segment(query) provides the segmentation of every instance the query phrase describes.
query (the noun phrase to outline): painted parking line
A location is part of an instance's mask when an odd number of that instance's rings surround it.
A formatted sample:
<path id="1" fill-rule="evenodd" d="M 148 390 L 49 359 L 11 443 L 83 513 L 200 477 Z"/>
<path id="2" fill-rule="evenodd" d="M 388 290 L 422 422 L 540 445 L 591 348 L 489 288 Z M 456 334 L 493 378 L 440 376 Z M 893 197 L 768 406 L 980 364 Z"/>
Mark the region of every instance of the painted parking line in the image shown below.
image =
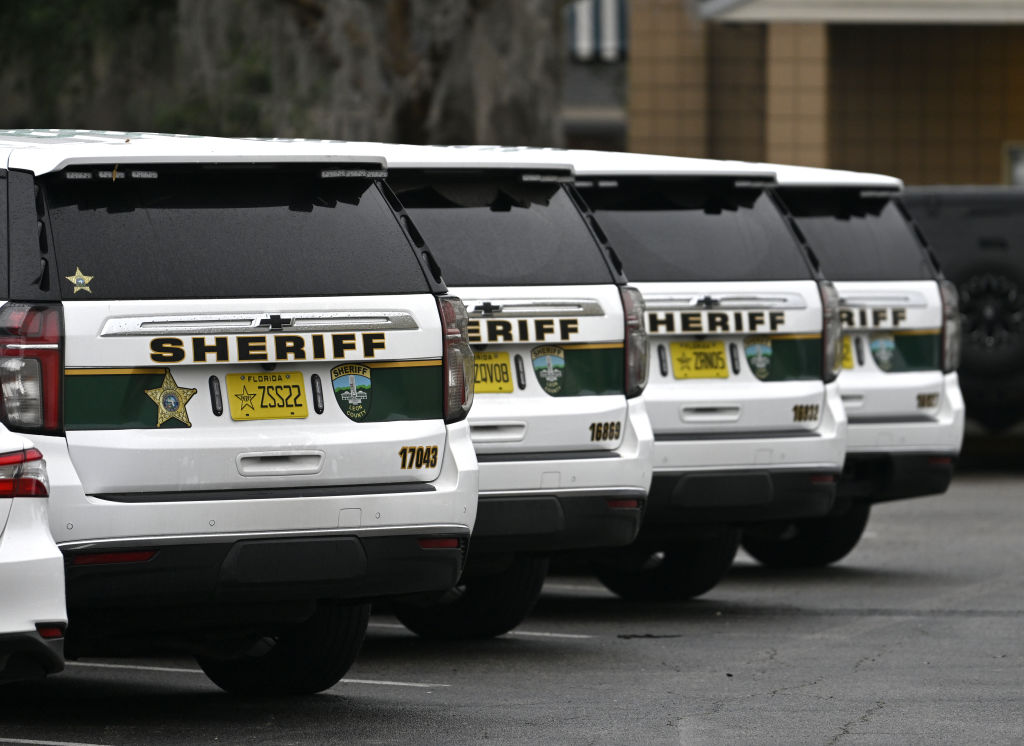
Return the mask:
<path id="1" fill-rule="evenodd" d="M 152 666 L 129 664 L 116 664 L 93 662 L 78 662 L 68 661 L 65 665 L 79 667 L 86 667 L 106 669 L 120 669 L 155 672 L 202 674 L 202 670 L 198 668 Z M 420 682 L 404 682 L 384 680 L 350 679 L 342 679 L 338 684 L 354 684 L 388 686 L 399 686 L 421 688 L 428 688 L 449 687 L 449 684 L 428 683 Z"/>
<path id="2" fill-rule="evenodd" d="M 518 630 L 511 631 L 505 634 L 512 636 L 541 637 L 550 638 L 575 639 L 593 639 L 594 635 L 553 632 Z M 374 622 L 369 625 L 369 629 L 396 630 L 408 631 L 404 625 L 392 623 Z"/>
<path id="3" fill-rule="evenodd" d="M 63 741 L 41 740 L 37 740 L 10 738 L 0 736 L 0 744 L 25 744 L 39 746 L 106 746 L 102 744 Z"/>
<path id="4" fill-rule="evenodd" d="M 592 593 L 596 591 L 610 593 L 604 586 L 599 584 L 589 585 L 555 582 L 545 582 L 543 589 L 549 591 L 556 591 L 583 592 Z"/>

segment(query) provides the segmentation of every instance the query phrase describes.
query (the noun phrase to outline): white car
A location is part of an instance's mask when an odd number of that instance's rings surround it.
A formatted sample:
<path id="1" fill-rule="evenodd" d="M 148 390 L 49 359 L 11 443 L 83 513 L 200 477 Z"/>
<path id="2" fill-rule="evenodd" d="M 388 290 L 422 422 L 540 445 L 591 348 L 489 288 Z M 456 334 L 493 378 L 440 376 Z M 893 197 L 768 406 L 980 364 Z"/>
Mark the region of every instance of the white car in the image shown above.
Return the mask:
<path id="1" fill-rule="evenodd" d="M 238 693 L 309 693 L 331 686 L 344 674 L 359 649 L 373 597 L 450 588 L 461 572 L 477 502 L 477 465 L 465 417 L 472 400 L 472 358 L 463 304 L 446 293 L 435 261 L 407 230 L 408 221 L 382 184 L 386 160 L 337 143 L 268 141 L 69 131 L 4 131 L 0 137 L 0 203 L 8 206 L 5 240 L 9 293 L 0 309 L 2 424 L 30 439 L 50 468 L 50 527 L 67 564 L 68 656 L 130 652 L 158 645 L 193 652 L 213 682 Z"/>
<path id="2" fill-rule="evenodd" d="M 844 334 L 840 394 L 849 420 L 846 463 L 835 508 L 826 518 L 782 524 L 744 537 L 744 546 L 759 560 L 774 565 L 813 566 L 838 561 L 856 546 L 868 520 L 871 505 L 880 502 L 940 493 L 948 488 L 963 438 L 965 410 L 956 372 L 960 354 L 960 326 L 956 288 L 943 277 L 899 201 L 902 181 L 882 175 L 780 165 L 774 166 L 784 202 L 824 271 L 840 293 Z"/>
<path id="3" fill-rule="evenodd" d="M 64 595 L 64 571 L 63 558 L 50 533 L 47 508 L 49 488 L 46 465 L 41 453 L 25 438 L 0 429 L 0 684 L 41 677 L 64 669 L 63 645 L 67 622 Z"/>
<path id="4" fill-rule="evenodd" d="M 832 509 L 846 448 L 846 416 L 835 379 L 839 369 L 838 293 L 821 274 L 776 202 L 772 168 L 735 162 L 587 151 L 552 152 L 551 158 L 567 158 L 576 170 L 578 187 L 619 258 L 630 283 L 642 292 L 651 350 L 649 381 L 643 396 L 654 431 L 654 476 L 643 527 L 635 544 L 625 550 L 604 553 L 597 563 L 598 576 L 611 589 L 626 599 L 675 599 L 696 596 L 712 588 L 731 566 L 742 529 L 777 521 L 823 516 Z"/>
<path id="5" fill-rule="evenodd" d="M 487 637 L 507 632 L 525 617 L 539 595 L 552 552 L 629 545 L 639 529 L 651 476 L 652 432 L 641 397 L 647 373 L 647 350 L 639 292 L 625 284 L 616 262 L 573 190 L 571 169 L 563 164 L 536 164 L 495 151 L 471 148 L 387 146 L 388 181 L 441 265 L 447 283 L 465 302 L 470 315 L 469 338 L 476 352 L 475 402 L 468 422 L 480 469 L 480 502 L 465 574 L 457 587 L 440 599 L 396 602 L 395 613 L 412 631 L 432 637 Z"/>

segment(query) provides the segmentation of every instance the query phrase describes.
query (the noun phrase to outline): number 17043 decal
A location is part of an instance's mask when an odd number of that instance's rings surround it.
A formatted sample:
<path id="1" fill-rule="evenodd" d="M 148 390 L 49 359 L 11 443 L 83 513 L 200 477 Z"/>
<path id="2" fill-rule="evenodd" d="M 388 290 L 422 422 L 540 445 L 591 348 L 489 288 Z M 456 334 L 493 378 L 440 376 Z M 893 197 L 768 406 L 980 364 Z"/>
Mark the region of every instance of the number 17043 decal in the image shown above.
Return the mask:
<path id="1" fill-rule="evenodd" d="M 403 446 L 398 453 L 400 460 L 402 469 L 412 469 L 435 468 L 438 462 L 438 446 Z"/>

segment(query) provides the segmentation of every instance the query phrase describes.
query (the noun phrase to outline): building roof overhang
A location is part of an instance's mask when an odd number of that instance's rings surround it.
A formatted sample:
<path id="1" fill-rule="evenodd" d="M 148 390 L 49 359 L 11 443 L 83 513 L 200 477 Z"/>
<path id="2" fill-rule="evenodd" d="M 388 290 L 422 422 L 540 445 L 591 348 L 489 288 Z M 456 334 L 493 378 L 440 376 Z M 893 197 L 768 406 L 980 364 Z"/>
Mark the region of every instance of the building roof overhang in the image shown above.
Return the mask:
<path id="1" fill-rule="evenodd" d="M 1024 24 L 1024 3 L 1017 0 L 855 0 L 723 0 L 697 0 L 698 11 L 705 19 L 728 22 L 782 23 L 921 24 L 972 24 L 977 25 Z"/>

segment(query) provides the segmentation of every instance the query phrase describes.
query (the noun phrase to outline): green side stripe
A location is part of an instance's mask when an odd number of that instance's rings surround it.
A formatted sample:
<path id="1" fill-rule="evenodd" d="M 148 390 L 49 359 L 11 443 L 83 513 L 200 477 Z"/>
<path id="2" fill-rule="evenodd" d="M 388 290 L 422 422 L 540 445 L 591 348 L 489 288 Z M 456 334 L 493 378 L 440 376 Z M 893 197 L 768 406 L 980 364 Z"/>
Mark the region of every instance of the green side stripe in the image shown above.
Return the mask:
<path id="1" fill-rule="evenodd" d="M 809 339 L 787 338 L 772 338 L 771 347 L 772 351 L 771 362 L 768 376 L 762 380 L 771 381 L 822 379 L 822 343 L 820 337 Z"/>
<path id="2" fill-rule="evenodd" d="M 895 353 L 892 362 L 891 372 L 901 372 L 939 369 L 941 365 L 941 333 L 934 334 L 916 334 L 912 335 L 894 334 Z"/>
<path id="3" fill-rule="evenodd" d="M 621 347 L 614 349 L 574 349 L 570 347 L 564 349 L 565 357 L 564 379 L 562 390 L 554 396 L 562 397 L 569 396 L 624 394 L 624 351 Z M 533 375 L 533 371 L 528 370 L 528 375 Z"/>
<path id="4" fill-rule="evenodd" d="M 368 416 L 361 422 L 380 422 L 406 420 L 439 419 L 443 417 L 442 389 L 443 381 L 443 366 L 425 367 L 389 367 L 372 369 L 371 382 L 372 397 Z M 325 392 L 326 404 L 341 411 L 339 403 L 333 394 L 332 381 L 326 380 L 324 386 L 332 389 Z"/>

